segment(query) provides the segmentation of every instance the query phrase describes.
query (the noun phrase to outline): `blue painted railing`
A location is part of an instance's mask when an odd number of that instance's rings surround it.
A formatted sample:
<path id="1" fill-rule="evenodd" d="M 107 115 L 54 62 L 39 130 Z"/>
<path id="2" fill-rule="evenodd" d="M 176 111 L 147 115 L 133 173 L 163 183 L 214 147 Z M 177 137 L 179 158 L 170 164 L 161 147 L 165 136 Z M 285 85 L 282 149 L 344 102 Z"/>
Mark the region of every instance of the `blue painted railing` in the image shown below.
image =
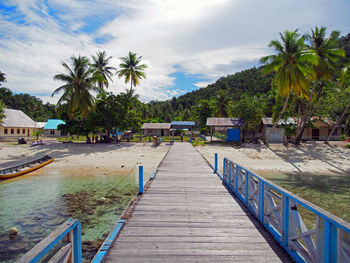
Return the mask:
<path id="1" fill-rule="evenodd" d="M 126 220 L 122 219 L 118 221 L 118 222 L 115 226 L 112 231 L 106 239 L 95 256 L 91 262 L 92 263 L 99 263 L 103 262 L 104 257 L 106 256 L 109 249 L 116 238 L 120 233 L 125 223 L 125 221 Z"/>
<path id="2" fill-rule="evenodd" d="M 311 203 L 295 195 L 260 176 L 253 173 L 233 162 L 225 158 L 223 161 L 223 171 L 221 175 L 216 168 L 216 172 L 228 187 L 255 216 L 274 237 L 287 252 L 298 262 L 331 262 L 337 263 L 350 262 L 350 224 L 333 215 Z M 299 210 L 303 210 L 313 215 L 315 228 L 310 230 L 306 226 L 302 218 L 305 214 Z"/>
<path id="3" fill-rule="evenodd" d="M 51 262 L 64 262 L 81 263 L 82 261 L 81 231 L 81 226 L 80 222 L 76 219 L 69 219 L 61 225 L 53 232 L 34 247 L 16 262 L 18 263 L 31 263 L 40 262 L 45 256 L 45 262 L 49 261 L 49 257 Z M 52 254 L 54 250 L 56 253 Z"/>
<path id="4" fill-rule="evenodd" d="M 204 141 L 206 141 L 206 137 L 204 135 L 200 135 L 200 138 Z"/>

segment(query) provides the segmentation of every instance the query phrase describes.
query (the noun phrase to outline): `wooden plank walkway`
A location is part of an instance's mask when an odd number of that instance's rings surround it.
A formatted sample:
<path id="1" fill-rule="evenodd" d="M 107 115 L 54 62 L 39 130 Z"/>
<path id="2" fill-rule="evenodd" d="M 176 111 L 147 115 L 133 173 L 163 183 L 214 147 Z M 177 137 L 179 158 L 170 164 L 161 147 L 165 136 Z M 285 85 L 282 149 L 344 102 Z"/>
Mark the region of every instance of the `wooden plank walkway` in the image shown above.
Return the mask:
<path id="1" fill-rule="evenodd" d="M 120 235 L 109 251 L 104 262 L 212 262 L 216 260 L 223 262 L 290 262 L 290 258 L 284 251 L 245 208 L 231 195 L 200 154 L 188 143 L 175 143 L 171 148 L 163 163 L 159 166 L 157 175 L 147 191 L 141 199 Z"/>

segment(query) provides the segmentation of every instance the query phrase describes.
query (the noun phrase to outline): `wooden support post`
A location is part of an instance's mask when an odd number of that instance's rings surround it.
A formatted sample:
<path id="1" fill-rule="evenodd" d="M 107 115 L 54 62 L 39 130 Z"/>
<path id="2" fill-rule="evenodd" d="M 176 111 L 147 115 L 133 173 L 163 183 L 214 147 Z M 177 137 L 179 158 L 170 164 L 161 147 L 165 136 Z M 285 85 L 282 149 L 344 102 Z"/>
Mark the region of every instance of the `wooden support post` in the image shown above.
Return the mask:
<path id="1" fill-rule="evenodd" d="M 337 256 L 337 227 L 333 225 L 333 224 L 326 220 L 325 219 L 324 226 L 324 262 L 330 263 L 337 262 L 338 257 Z"/>
<path id="2" fill-rule="evenodd" d="M 281 237 L 283 245 L 286 248 L 288 248 L 289 234 L 289 211 L 290 207 L 289 202 L 289 198 L 285 195 L 283 195 L 282 200 L 282 230 Z"/>
<path id="3" fill-rule="evenodd" d="M 232 164 L 229 160 L 228 162 L 228 167 L 225 169 L 229 169 L 228 180 L 228 184 L 230 189 L 232 189 L 231 181 L 232 173 Z"/>
<path id="4" fill-rule="evenodd" d="M 224 180 L 226 169 L 225 157 L 223 160 L 223 172 L 222 177 L 223 175 L 223 180 Z M 227 181 L 227 183 L 228 183 L 228 182 Z"/>
<path id="5" fill-rule="evenodd" d="M 81 225 L 79 222 L 76 227 L 73 230 L 73 257 L 74 263 L 82 263 L 82 250 L 81 231 Z"/>
<path id="6" fill-rule="evenodd" d="M 236 173 L 235 188 L 235 192 L 237 195 L 238 191 L 238 182 L 239 174 L 240 166 L 236 165 Z"/>
<path id="7" fill-rule="evenodd" d="M 244 196 L 246 206 L 248 207 L 249 205 L 249 173 L 248 171 L 244 171 L 246 172 L 245 179 L 245 198 Z"/>
<path id="8" fill-rule="evenodd" d="M 139 195 L 142 195 L 143 193 L 143 166 L 139 166 Z"/>
<path id="9" fill-rule="evenodd" d="M 264 224 L 264 183 L 260 178 L 259 180 L 259 218 L 261 223 Z"/>

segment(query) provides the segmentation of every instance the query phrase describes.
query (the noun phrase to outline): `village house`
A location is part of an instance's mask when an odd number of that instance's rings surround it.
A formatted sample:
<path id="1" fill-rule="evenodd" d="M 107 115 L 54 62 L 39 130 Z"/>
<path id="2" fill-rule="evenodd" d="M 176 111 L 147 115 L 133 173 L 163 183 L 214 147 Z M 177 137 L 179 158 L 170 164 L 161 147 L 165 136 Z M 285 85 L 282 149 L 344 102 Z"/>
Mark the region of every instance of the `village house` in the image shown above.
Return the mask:
<path id="1" fill-rule="evenodd" d="M 0 124 L 0 140 L 3 141 L 11 140 L 20 138 L 24 138 L 29 139 L 32 135 L 33 132 L 36 128 L 36 123 L 28 116 L 20 110 L 8 109 L 4 109 L 4 113 L 5 117 Z"/>
<path id="2" fill-rule="evenodd" d="M 322 141 L 326 140 L 333 127 L 334 123 L 330 120 L 326 118 L 312 117 L 311 120 L 311 125 L 308 127 L 306 127 L 303 133 L 302 140 L 307 141 Z M 293 139 L 289 136 L 285 137 L 284 128 L 280 127 L 284 125 L 289 125 L 296 126 L 298 121 L 294 116 L 293 118 L 288 118 L 285 120 L 280 120 L 278 124 L 279 126 L 272 134 L 270 138 L 270 142 L 281 143 L 285 141 L 290 141 Z M 262 118 L 262 125 L 260 129 L 260 132 L 262 136 L 262 139 L 265 139 L 271 128 L 272 128 L 273 124 L 272 118 Z M 340 136 L 343 132 L 344 128 L 340 126 L 336 129 L 334 133 L 329 140 L 340 140 Z"/>
<path id="3" fill-rule="evenodd" d="M 59 137 L 63 135 L 61 131 L 57 129 L 60 124 L 64 124 L 66 123 L 62 120 L 58 119 L 49 119 L 45 125 L 44 130 L 44 135 L 47 137 Z"/>
<path id="4" fill-rule="evenodd" d="M 143 123 L 142 128 L 140 129 L 144 130 L 144 136 L 170 136 L 170 133 L 171 123 Z"/>
<path id="5" fill-rule="evenodd" d="M 208 117 L 207 120 L 206 124 L 210 129 L 211 139 L 212 141 L 212 137 L 215 132 L 223 133 L 227 135 L 226 138 L 227 141 L 234 141 L 236 142 L 241 141 L 243 135 L 241 132 L 241 127 L 242 129 L 245 125 L 244 121 L 240 118 L 236 118 L 216 117 Z"/>

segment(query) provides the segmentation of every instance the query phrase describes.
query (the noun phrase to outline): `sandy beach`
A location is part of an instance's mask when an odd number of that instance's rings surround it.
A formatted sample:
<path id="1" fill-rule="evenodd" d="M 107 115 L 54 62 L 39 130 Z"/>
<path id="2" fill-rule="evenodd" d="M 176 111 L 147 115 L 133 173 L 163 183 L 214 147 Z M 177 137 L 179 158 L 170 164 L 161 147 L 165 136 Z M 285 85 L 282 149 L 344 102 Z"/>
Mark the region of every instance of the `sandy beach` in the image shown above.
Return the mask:
<path id="1" fill-rule="evenodd" d="M 131 143 L 124 142 L 117 144 L 95 144 L 73 143 L 61 143 L 35 146 L 31 147 L 28 145 L 13 145 L 5 143 L 0 143 L 0 167 L 4 168 L 16 164 L 28 161 L 47 154 L 55 158 L 55 161 L 49 165 L 44 167 L 38 171 L 44 172 L 50 170 L 54 170 L 59 172 L 72 173 L 88 173 L 86 174 L 103 173 L 110 174 L 117 171 L 120 174 L 137 174 L 139 165 L 143 165 L 145 179 L 150 176 L 168 151 L 169 146 L 164 143 L 156 147 L 149 143 Z"/>
<path id="2" fill-rule="evenodd" d="M 340 142 L 332 143 L 328 146 L 321 142 L 319 143 L 309 143 L 296 147 L 292 145 L 286 146 L 279 144 L 270 144 L 270 146 L 249 144 L 239 148 L 217 144 L 213 144 L 204 146 L 197 146 L 196 148 L 212 165 L 214 162 L 214 154 L 218 152 L 220 169 L 222 169 L 222 159 L 225 157 L 235 162 L 248 169 L 256 172 L 261 171 L 271 171 L 292 172 L 311 173 L 342 174 L 350 174 L 350 149 L 344 148 L 344 143 Z"/>

